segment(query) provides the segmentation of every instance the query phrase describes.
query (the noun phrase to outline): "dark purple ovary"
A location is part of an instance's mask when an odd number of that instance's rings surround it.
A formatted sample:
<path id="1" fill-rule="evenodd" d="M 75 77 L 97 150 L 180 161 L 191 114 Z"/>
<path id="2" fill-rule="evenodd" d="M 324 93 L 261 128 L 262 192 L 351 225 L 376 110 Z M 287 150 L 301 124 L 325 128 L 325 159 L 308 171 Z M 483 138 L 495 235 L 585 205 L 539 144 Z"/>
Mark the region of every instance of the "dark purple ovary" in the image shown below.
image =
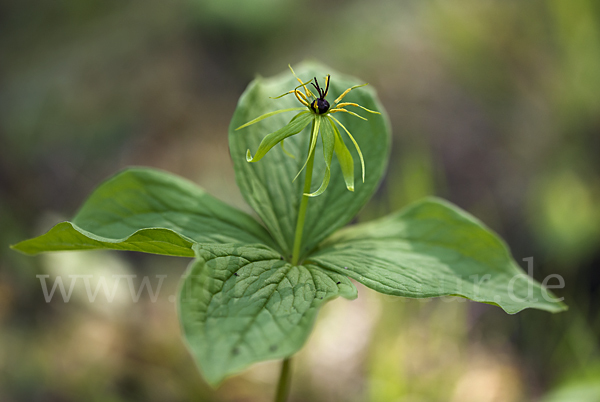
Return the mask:
<path id="1" fill-rule="evenodd" d="M 328 101 L 324 99 L 317 99 L 312 102 L 311 107 L 311 108 L 314 112 L 318 114 L 322 114 L 326 113 L 329 109 L 330 105 Z"/>

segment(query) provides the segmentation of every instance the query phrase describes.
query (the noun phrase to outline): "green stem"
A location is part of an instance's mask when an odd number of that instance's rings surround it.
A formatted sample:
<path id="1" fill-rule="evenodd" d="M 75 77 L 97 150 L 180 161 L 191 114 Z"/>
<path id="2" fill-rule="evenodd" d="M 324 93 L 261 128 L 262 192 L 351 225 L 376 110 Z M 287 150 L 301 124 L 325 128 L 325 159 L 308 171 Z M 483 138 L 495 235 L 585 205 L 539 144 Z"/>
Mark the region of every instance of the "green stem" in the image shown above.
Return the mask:
<path id="1" fill-rule="evenodd" d="M 309 143 L 309 155 L 306 166 L 305 180 L 304 184 L 303 193 L 299 209 L 296 227 L 293 249 L 292 259 L 291 261 L 292 265 L 298 265 L 301 248 L 303 231 L 309 197 L 304 194 L 309 194 L 311 186 L 315 152 L 311 152 L 310 144 L 313 142 L 314 136 L 319 135 L 315 131 L 315 122 L 313 121 L 311 132 L 311 137 Z M 291 382 L 291 357 L 283 359 L 282 366 L 275 399 L 275 402 L 285 402 L 288 396 Z"/>
<path id="2" fill-rule="evenodd" d="M 300 255 L 303 231 L 309 197 L 305 195 L 310 193 L 313 169 L 314 157 L 315 152 L 312 152 L 309 156 L 306 167 L 305 179 L 303 193 L 299 209 L 294 241 L 291 265 L 298 265 Z M 313 140 L 313 136 L 318 135 L 314 130 L 315 123 L 313 120 L 313 126 L 311 130 L 311 137 L 309 143 L 309 153 L 310 151 L 310 145 Z"/>
<path id="3" fill-rule="evenodd" d="M 281 373 L 278 384 L 275 402 L 286 402 L 289 393 L 291 382 L 291 357 L 283 360 L 282 364 Z"/>

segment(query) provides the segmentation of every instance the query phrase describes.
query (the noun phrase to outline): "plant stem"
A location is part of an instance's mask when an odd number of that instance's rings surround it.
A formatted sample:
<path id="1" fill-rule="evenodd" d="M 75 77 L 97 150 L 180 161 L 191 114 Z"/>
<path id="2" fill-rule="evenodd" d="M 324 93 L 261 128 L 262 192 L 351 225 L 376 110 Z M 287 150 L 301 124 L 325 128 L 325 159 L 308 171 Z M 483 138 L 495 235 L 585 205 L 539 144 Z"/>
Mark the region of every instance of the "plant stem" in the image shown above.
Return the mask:
<path id="1" fill-rule="evenodd" d="M 291 357 L 283 359 L 282 365 L 281 372 L 278 384 L 275 402 L 286 402 L 289 393 L 291 382 Z"/>
<path id="2" fill-rule="evenodd" d="M 309 197 L 306 194 L 310 193 L 311 186 L 315 152 L 310 153 L 310 145 L 313 141 L 314 136 L 318 135 L 318 132 L 315 132 L 315 122 L 313 121 L 311 132 L 311 137 L 309 143 L 309 155 L 306 167 L 305 179 L 302 197 L 299 209 L 296 227 L 293 249 L 292 259 L 291 261 L 292 265 L 298 265 L 301 248 L 303 231 Z M 289 393 L 291 381 L 291 356 L 283 360 L 276 394 L 275 398 L 275 402 L 286 402 Z"/>
<path id="3" fill-rule="evenodd" d="M 309 197 L 306 194 L 310 193 L 315 152 L 312 152 L 309 156 L 306 167 L 305 179 L 302 198 L 299 209 L 297 222 L 294 241 L 291 265 L 298 265 L 300 255 L 303 231 Z M 314 127 L 315 123 L 313 120 L 313 127 L 311 131 L 311 138 L 309 142 L 309 153 L 310 151 L 310 144 L 313 140 L 313 137 L 319 134 L 314 132 Z"/>

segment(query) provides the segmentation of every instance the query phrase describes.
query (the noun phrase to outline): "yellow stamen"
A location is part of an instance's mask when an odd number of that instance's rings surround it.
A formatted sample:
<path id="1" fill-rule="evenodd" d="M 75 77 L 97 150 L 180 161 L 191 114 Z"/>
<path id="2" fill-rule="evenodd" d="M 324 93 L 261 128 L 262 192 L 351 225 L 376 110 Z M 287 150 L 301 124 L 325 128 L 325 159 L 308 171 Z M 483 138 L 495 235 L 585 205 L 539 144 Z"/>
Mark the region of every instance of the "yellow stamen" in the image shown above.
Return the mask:
<path id="1" fill-rule="evenodd" d="M 368 83 L 364 83 L 366 84 L 356 85 L 349 88 L 333 102 L 336 104 L 340 102 L 351 90 L 364 86 L 368 85 Z"/>
<path id="2" fill-rule="evenodd" d="M 370 110 L 360 105 L 359 104 L 346 102 L 347 103 L 341 103 L 337 105 L 336 104 L 336 108 L 340 108 L 346 106 L 353 106 L 358 107 L 370 113 L 376 114 L 380 114 L 379 112 Z"/>
<path id="3" fill-rule="evenodd" d="M 310 108 L 310 106 L 305 96 L 301 91 L 295 90 L 294 93 L 296 96 L 299 102 L 306 106 Z"/>
<path id="4" fill-rule="evenodd" d="M 304 83 L 302 81 L 296 74 L 290 64 L 288 66 L 290 69 L 292 73 L 301 85 L 295 88 L 303 87 L 305 91 L 306 95 L 307 98 L 309 95 L 315 97 L 312 93 L 307 87 L 306 84 L 310 83 L 312 80 L 312 79 Z"/>
<path id="5" fill-rule="evenodd" d="M 307 84 L 311 82 L 313 80 L 310 80 L 305 83 L 301 83 L 301 85 L 299 85 L 292 90 L 289 91 L 279 96 L 275 97 L 269 97 L 272 99 L 278 99 L 283 97 L 289 94 L 294 93 L 298 90 L 298 88 L 302 87 L 304 85 L 302 84 Z"/>
<path id="6" fill-rule="evenodd" d="M 342 108 L 336 108 L 334 109 L 330 109 L 329 113 L 332 114 L 338 112 L 345 112 L 350 114 L 354 116 L 364 120 L 367 121 L 367 119 L 355 113 Z"/>

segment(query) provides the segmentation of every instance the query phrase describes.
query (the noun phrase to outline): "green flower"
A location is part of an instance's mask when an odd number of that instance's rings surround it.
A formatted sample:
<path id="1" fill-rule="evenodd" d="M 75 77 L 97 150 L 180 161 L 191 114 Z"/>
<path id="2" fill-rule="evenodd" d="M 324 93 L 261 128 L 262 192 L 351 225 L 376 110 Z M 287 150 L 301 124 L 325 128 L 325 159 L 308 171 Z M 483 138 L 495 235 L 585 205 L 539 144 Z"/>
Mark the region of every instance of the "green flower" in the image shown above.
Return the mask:
<path id="1" fill-rule="evenodd" d="M 254 157 L 248 148 L 246 158 L 248 162 L 256 162 L 262 159 L 270 149 L 279 143 L 284 153 L 292 158 L 296 158 L 284 149 L 284 139 L 303 131 L 312 122 L 310 146 L 306 162 L 294 179 L 295 180 L 304 169 L 315 150 L 317 139 L 320 132 L 323 145 L 326 170 L 321 186 L 314 192 L 303 195 L 314 197 L 322 194 L 327 188 L 330 178 L 330 169 L 334 152 L 339 161 L 346 186 L 349 191 L 354 191 L 354 166 L 353 157 L 343 141 L 338 126 L 342 128 L 349 137 L 355 146 L 361 162 L 362 172 L 362 181 L 365 181 L 365 166 L 363 156 L 358 144 L 347 128 L 332 115 L 339 112 L 344 112 L 364 120 L 368 119 L 344 108 L 348 106 L 358 107 L 370 113 L 380 114 L 355 103 L 349 102 L 340 103 L 345 96 L 352 90 L 369 84 L 356 85 L 347 89 L 330 105 L 326 98 L 329 89 L 330 75 L 325 76 L 325 89 L 320 87 L 316 77 L 305 82 L 298 78 L 290 65 L 290 69 L 300 84 L 294 89 L 272 99 L 277 99 L 290 94 L 294 94 L 303 107 L 283 109 L 264 114 L 237 128 L 238 130 L 256 123 L 264 119 L 283 112 L 300 111 L 287 125 L 263 138 Z M 308 88 L 312 84 L 317 93 L 316 95 Z"/>

